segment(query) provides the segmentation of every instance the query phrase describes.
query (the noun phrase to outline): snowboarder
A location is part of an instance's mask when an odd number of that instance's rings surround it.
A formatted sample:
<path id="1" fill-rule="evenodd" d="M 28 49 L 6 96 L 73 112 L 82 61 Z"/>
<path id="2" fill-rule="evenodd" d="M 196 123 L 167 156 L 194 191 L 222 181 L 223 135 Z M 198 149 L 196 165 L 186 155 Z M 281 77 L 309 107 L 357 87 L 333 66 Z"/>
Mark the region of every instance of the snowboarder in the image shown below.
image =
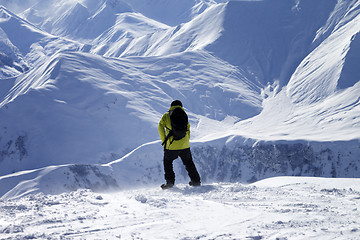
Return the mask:
<path id="1" fill-rule="evenodd" d="M 181 101 L 176 100 L 171 103 L 169 111 L 164 114 L 159 122 L 158 129 L 161 140 L 164 147 L 164 156 L 163 160 L 165 175 L 166 184 L 162 184 L 161 187 L 163 189 L 173 188 L 175 181 L 175 174 L 173 170 L 173 161 L 180 156 L 181 159 L 186 169 L 191 180 L 189 183 L 190 186 L 200 186 L 201 184 L 200 177 L 198 172 L 193 161 L 189 143 L 190 137 L 190 125 L 188 121 L 188 118 L 182 105 Z"/>

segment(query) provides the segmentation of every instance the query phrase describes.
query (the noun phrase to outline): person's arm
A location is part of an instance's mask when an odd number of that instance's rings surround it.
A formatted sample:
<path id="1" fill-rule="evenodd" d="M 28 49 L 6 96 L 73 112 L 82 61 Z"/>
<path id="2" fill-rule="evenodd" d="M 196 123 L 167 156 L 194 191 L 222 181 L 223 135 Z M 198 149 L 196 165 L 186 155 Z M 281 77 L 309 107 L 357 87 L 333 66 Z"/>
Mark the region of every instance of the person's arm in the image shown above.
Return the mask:
<path id="1" fill-rule="evenodd" d="M 190 137 L 190 123 L 188 121 L 187 128 L 187 132 L 189 135 L 189 139 Z"/>
<path id="2" fill-rule="evenodd" d="M 158 130 L 161 141 L 164 142 L 166 137 L 165 126 L 166 128 L 165 121 L 165 115 L 163 115 L 158 125 Z"/>

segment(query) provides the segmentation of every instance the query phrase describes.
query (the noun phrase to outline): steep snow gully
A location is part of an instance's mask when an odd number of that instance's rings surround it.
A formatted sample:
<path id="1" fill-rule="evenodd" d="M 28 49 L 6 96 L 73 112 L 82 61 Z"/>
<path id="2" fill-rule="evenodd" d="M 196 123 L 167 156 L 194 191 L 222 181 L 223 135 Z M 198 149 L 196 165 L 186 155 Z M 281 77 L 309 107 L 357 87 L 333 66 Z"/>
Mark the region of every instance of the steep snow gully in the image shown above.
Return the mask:
<path id="1" fill-rule="evenodd" d="M 167 111 L 172 99 L 181 99 L 188 113 L 191 126 L 191 148 L 204 183 L 229 182 L 253 183 L 266 178 L 286 175 L 340 178 L 360 178 L 360 98 L 359 63 L 360 1 L 310 0 L 218 1 L 192 0 L 181 1 L 149 0 L 101 0 L 55 1 L 33 0 L 25 3 L 19 0 L 0 0 L 0 94 L 0 196 L 4 199 L 16 198 L 40 192 L 58 194 L 83 188 L 95 190 L 116 189 L 157 185 L 163 181 L 161 144 L 158 140 L 157 123 L 163 113 Z M 187 177 L 182 165 L 176 162 L 177 183 L 187 183 Z"/>

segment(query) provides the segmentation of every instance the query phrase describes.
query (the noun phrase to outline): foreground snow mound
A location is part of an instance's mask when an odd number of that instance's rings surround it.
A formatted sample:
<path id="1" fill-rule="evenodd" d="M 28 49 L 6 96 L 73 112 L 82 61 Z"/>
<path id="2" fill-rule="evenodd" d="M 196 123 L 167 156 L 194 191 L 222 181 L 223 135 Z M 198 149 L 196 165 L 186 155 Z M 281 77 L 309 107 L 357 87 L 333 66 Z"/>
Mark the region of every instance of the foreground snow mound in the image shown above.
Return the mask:
<path id="1" fill-rule="evenodd" d="M 269 179 L 249 185 L 224 183 L 207 185 L 196 188 L 178 184 L 173 190 L 164 191 L 157 187 L 109 193 L 96 193 L 84 190 L 58 195 L 37 194 L 14 200 L 0 200 L 0 235 L 1 239 L 56 238 L 76 239 L 81 238 L 91 239 L 118 238 L 129 239 L 133 238 L 156 239 L 320 239 L 325 237 L 333 239 L 357 239 L 359 232 L 359 218 L 360 184 L 359 179 L 290 178 L 288 177 Z"/>
<path id="2" fill-rule="evenodd" d="M 61 166 L 52 166 L 34 170 L 20 172 L 0 177 L 0 181 L 4 183 L 0 188 L 0 193 L 3 199 L 17 198 L 32 194 L 40 193 L 49 194 L 60 194 L 66 192 L 75 191 L 79 189 L 91 189 L 94 191 L 103 191 L 113 189 L 120 189 L 117 183 L 116 179 L 114 179 L 112 170 L 109 167 L 96 165 L 63 165 Z M 9 191 L 7 190 L 13 188 Z"/>

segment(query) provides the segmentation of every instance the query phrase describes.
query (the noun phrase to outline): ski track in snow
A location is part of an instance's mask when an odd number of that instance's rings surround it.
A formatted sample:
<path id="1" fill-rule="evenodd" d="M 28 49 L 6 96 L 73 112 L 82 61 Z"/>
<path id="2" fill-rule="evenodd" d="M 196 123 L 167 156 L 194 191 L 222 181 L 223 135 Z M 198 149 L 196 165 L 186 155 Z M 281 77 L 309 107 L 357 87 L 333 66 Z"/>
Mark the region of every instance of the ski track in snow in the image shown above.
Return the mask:
<path id="1" fill-rule="evenodd" d="M 7 239 L 250 239 L 254 240 L 261 239 L 359 239 L 360 233 L 359 205 L 360 201 L 359 180 L 348 179 L 338 188 L 331 188 L 327 186 L 338 186 L 333 183 L 341 183 L 342 179 L 299 178 L 273 178 L 282 184 L 273 184 L 271 179 L 248 185 L 237 183 L 227 183 L 211 184 L 196 188 L 178 184 L 173 190 L 164 191 L 156 187 L 108 193 L 96 193 L 88 190 L 84 190 L 56 195 L 35 194 L 24 197 L 18 200 L 4 200 L 0 202 L 0 239 Z"/>

